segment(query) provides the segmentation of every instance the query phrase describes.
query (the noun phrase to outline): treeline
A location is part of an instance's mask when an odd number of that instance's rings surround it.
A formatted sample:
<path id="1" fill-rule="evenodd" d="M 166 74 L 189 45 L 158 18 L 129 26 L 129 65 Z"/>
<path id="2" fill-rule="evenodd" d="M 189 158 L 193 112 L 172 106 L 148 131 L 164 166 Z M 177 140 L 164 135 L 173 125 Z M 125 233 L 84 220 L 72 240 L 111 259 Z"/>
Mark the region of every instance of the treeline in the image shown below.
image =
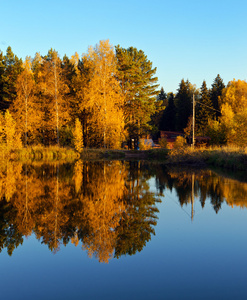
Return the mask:
<path id="1" fill-rule="evenodd" d="M 247 82 L 242 80 L 234 80 L 229 82 L 226 86 L 218 74 L 210 88 L 207 87 L 206 81 L 203 81 L 200 89 L 198 89 L 188 81 L 182 80 L 176 94 L 171 93 L 165 94 L 163 87 L 158 96 L 161 107 L 165 107 L 165 109 L 154 115 L 153 122 L 159 130 L 184 132 L 186 136 L 192 136 L 193 94 L 195 98 L 195 134 L 198 136 L 207 136 L 211 138 L 210 142 L 217 145 L 226 144 L 231 144 L 239 146 L 245 146 L 247 142 Z"/>
<path id="2" fill-rule="evenodd" d="M 152 115 L 158 110 L 157 95 L 157 78 L 155 74 L 156 70 L 143 51 L 132 47 L 125 49 L 117 45 L 114 50 L 108 41 L 101 41 L 94 48 L 89 46 L 88 53 L 80 56 L 76 53 L 70 59 L 66 55 L 61 59 L 56 51 L 52 49 L 44 57 L 37 53 L 34 58 L 27 57 L 24 62 L 13 53 L 11 47 L 8 47 L 5 55 L 0 51 L 0 99 L 1 121 L 0 142 L 8 146 L 15 141 L 16 145 L 20 144 L 27 145 L 37 144 L 48 145 L 54 144 L 74 146 L 79 150 L 83 147 L 95 147 L 116 148 L 120 147 L 122 143 L 133 139 L 137 141 L 141 135 L 145 134 L 151 130 L 150 120 Z M 12 122 L 10 127 L 6 120 L 7 115 Z"/>
<path id="3" fill-rule="evenodd" d="M 10 148 L 37 144 L 46 146 L 56 144 L 63 146 L 74 146 L 79 152 L 84 147 L 120 148 L 124 145 L 137 148 L 140 137 L 145 137 L 150 134 L 157 139 L 160 130 L 184 132 L 186 136 L 190 136 L 192 129 L 192 99 L 194 94 L 196 103 L 195 110 L 195 132 L 197 136 L 209 136 L 212 144 L 235 144 L 239 146 L 246 146 L 247 138 L 247 81 L 230 81 L 226 86 L 218 74 L 209 89 L 204 80 L 199 90 L 188 80 L 181 80 L 176 94 L 166 93 L 163 88 L 159 91 L 157 81 L 156 70 L 143 51 L 132 47 L 126 49 L 119 46 L 113 48 L 108 41 L 101 41 L 94 47 L 89 47 L 88 52 L 80 57 L 76 52 L 70 59 L 66 55 L 61 59 L 56 50 L 50 49 L 47 55 L 42 56 L 37 52 L 34 58 L 27 57 L 24 62 L 13 53 L 11 47 L 7 48 L 5 56 L 0 50 L 0 146 Z"/>

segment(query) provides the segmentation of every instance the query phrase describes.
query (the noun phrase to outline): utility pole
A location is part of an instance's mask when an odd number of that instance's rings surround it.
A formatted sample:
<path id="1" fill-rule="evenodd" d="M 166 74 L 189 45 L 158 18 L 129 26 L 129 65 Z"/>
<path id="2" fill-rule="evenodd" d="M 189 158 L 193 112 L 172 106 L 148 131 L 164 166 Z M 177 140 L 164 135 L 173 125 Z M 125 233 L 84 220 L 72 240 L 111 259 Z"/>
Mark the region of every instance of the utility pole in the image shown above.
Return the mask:
<path id="1" fill-rule="evenodd" d="M 192 127 L 192 147 L 194 150 L 195 138 L 194 136 L 195 132 L 195 97 L 193 93 L 193 112 Z"/>

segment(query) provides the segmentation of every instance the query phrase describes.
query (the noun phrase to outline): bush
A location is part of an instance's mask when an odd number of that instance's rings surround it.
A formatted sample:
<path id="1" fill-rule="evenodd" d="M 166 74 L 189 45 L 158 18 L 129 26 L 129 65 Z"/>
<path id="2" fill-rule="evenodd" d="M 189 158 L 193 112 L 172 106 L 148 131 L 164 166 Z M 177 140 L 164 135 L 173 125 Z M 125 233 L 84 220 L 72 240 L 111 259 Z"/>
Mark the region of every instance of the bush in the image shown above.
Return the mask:
<path id="1" fill-rule="evenodd" d="M 158 142 L 161 148 L 167 148 L 168 143 L 166 138 L 162 137 L 164 138 L 159 138 Z"/>
<path id="2" fill-rule="evenodd" d="M 185 147 L 186 143 L 186 139 L 185 138 L 181 136 L 177 136 L 175 141 L 174 144 L 173 148 L 176 149 L 182 148 Z"/>
<path id="3" fill-rule="evenodd" d="M 152 148 L 152 143 L 149 141 L 144 139 L 140 139 L 139 144 L 139 149 L 142 150 L 148 150 Z"/>

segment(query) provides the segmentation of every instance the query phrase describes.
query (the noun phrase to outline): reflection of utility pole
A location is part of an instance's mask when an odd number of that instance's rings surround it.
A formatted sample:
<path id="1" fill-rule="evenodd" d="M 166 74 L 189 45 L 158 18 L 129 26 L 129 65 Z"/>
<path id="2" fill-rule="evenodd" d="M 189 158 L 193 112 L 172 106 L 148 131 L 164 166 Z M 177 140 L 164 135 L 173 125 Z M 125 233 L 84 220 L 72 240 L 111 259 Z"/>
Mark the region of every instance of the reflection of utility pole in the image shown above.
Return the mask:
<path id="1" fill-rule="evenodd" d="M 193 221 L 194 213 L 194 172 L 192 175 L 192 186 L 191 201 L 191 221 Z"/>
<path id="2" fill-rule="evenodd" d="M 195 136 L 194 138 L 195 130 L 195 96 L 193 93 L 193 112 L 192 127 L 192 147 L 194 150 Z"/>

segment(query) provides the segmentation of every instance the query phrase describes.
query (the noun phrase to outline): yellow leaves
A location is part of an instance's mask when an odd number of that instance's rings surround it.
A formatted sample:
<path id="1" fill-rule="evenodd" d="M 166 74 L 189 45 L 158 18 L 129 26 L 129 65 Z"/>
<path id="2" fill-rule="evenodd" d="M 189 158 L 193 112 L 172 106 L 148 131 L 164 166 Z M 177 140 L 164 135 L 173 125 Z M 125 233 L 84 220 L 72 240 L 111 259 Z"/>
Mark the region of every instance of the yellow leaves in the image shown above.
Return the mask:
<path id="1" fill-rule="evenodd" d="M 1 115 L 0 122 L 1 120 L 0 129 L 0 141 L 4 144 L 4 148 L 5 146 L 7 151 L 8 151 L 12 149 L 17 149 L 21 148 L 22 144 L 21 141 L 20 134 L 18 134 L 16 126 L 16 123 L 9 111 L 8 109 L 2 117 Z"/>
<path id="2" fill-rule="evenodd" d="M 81 109 L 87 109 L 92 115 L 90 125 L 96 137 L 102 140 L 102 146 L 110 148 L 115 147 L 119 147 L 124 129 L 124 122 L 122 109 L 124 102 L 124 98 L 118 81 L 116 77 L 117 69 L 117 63 L 114 51 L 108 40 L 106 41 L 102 41 L 94 48 L 90 47 L 87 55 L 85 55 L 83 59 L 85 67 L 92 70 L 90 81 L 85 91 L 85 100 L 82 104 Z"/>
<path id="3" fill-rule="evenodd" d="M 228 85 L 226 89 L 224 89 L 221 99 L 221 111 L 222 115 L 221 120 L 221 124 L 226 128 L 227 138 L 227 142 L 230 144 L 235 144 L 240 146 L 244 146 L 247 141 L 247 122 L 246 118 L 247 114 L 247 82 L 239 80 L 238 81 L 232 80 Z"/>
<path id="4" fill-rule="evenodd" d="M 74 144 L 76 151 L 81 152 L 83 148 L 83 135 L 82 126 L 80 120 L 77 118 L 76 117 L 74 132 L 73 130 L 74 140 Z"/>
<path id="5" fill-rule="evenodd" d="M 226 89 L 223 90 L 223 93 L 221 99 L 221 103 L 222 105 L 228 103 L 231 107 L 234 113 L 237 113 L 241 111 L 246 109 L 247 99 L 247 82 L 243 80 L 236 80 L 238 81 L 232 80 L 234 81 L 230 81 Z"/>
<path id="6" fill-rule="evenodd" d="M 82 172 L 83 170 L 83 162 L 80 160 L 79 160 L 75 163 L 74 172 L 74 177 L 73 175 L 75 186 L 75 190 L 77 194 L 80 190 L 82 184 L 83 176 Z"/>

